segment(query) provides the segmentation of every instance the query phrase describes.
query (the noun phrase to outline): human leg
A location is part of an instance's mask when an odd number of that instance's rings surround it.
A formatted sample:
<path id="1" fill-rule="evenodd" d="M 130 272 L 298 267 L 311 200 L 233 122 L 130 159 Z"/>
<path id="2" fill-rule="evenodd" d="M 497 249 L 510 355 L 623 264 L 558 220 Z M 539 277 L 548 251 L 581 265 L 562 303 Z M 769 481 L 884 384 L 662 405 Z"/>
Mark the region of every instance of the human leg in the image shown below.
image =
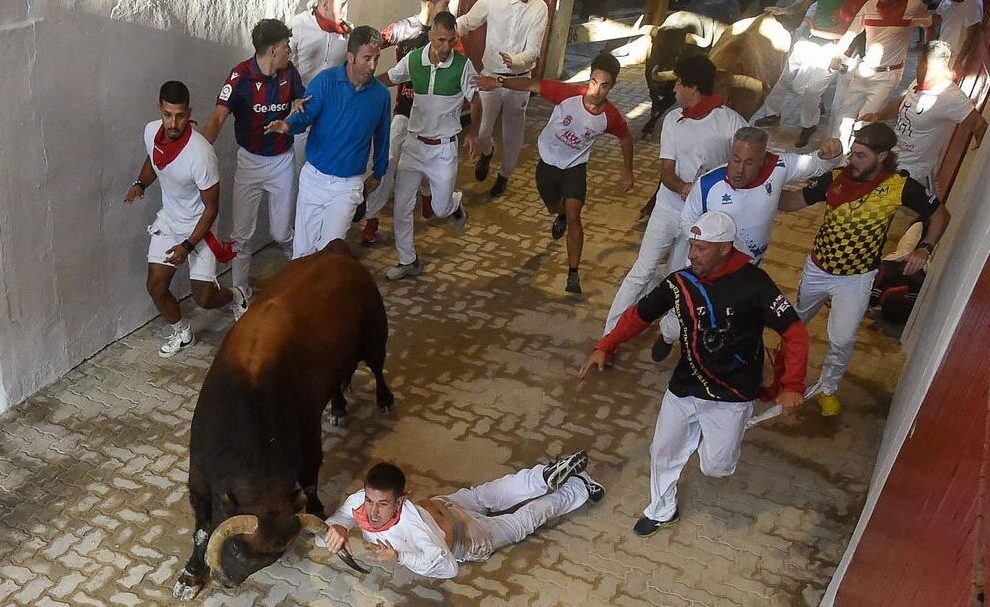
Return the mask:
<path id="1" fill-rule="evenodd" d="M 300 173 L 298 185 L 293 246 L 293 260 L 316 252 L 317 246 L 322 227 L 322 209 L 326 204 L 326 198 L 321 185 L 320 172 L 307 162 L 303 167 Z"/>
<path id="2" fill-rule="evenodd" d="M 747 420 L 752 416 L 753 402 L 722 402 L 699 399 L 695 399 L 701 433 L 701 441 L 698 449 L 700 468 L 705 475 L 711 477 L 724 477 L 734 473 L 741 451 L 741 444 Z"/>
<path id="3" fill-rule="evenodd" d="M 486 527 L 491 537 L 493 550 L 511 544 L 519 542 L 549 521 L 567 514 L 588 501 L 589 493 L 586 485 L 580 478 L 572 477 L 558 490 L 528 502 L 524 504 L 512 513 L 478 519 L 481 524 Z"/>
<path id="4" fill-rule="evenodd" d="M 832 302 L 828 320 L 828 349 L 823 363 L 819 382 L 821 393 L 828 395 L 834 394 L 851 358 L 854 349 L 859 326 L 868 307 L 870 294 L 876 273 L 876 270 L 862 274 L 851 276 L 834 277 L 830 291 Z"/>
<path id="5" fill-rule="evenodd" d="M 249 242 L 256 229 L 259 203 L 265 192 L 264 185 L 264 167 L 260 163 L 258 157 L 248 152 L 242 148 L 238 148 L 237 159 L 232 192 L 232 224 L 231 235 L 237 255 L 231 262 L 232 282 L 234 286 L 248 287 L 251 261 L 251 252 L 249 248 Z M 291 194 L 291 173 L 290 174 L 290 196 Z M 291 171 L 292 163 L 289 167 Z"/>
<path id="6" fill-rule="evenodd" d="M 529 91 L 514 91 L 506 89 L 500 89 L 504 91 L 502 110 L 502 134 L 503 156 L 499 174 L 508 180 L 517 163 L 524 140 L 525 130 L 525 118 L 530 95 Z"/>
<path id="7" fill-rule="evenodd" d="M 650 451 L 651 458 L 650 503 L 643 511 L 644 516 L 654 521 L 662 521 L 670 519 L 677 511 L 676 496 L 676 484 L 683 469 L 691 455 L 698 447 L 701 436 L 701 429 L 695 404 L 690 397 L 678 397 L 668 390 L 664 395 Z"/>
<path id="8" fill-rule="evenodd" d="M 274 162 L 265 184 L 265 190 L 268 195 L 268 203 L 270 235 L 287 257 L 291 257 L 292 249 L 294 216 L 293 181 L 293 157 L 291 153 L 287 153 Z"/>

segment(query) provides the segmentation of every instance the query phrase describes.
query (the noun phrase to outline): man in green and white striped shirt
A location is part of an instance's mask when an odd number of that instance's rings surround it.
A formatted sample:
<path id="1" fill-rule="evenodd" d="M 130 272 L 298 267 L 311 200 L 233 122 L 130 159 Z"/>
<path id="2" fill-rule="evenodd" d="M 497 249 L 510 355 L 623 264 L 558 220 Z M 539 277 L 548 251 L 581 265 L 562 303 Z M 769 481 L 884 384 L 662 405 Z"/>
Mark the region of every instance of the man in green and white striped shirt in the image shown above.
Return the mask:
<path id="1" fill-rule="evenodd" d="M 457 135 L 461 132 L 460 112 L 465 99 L 472 104 L 472 124 L 466 140 L 472 160 L 478 156 L 477 126 L 480 122 L 481 109 L 474 80 L 477 71 L 463 54 L 452 51 L 456 38 L 456 20 L 450 12 L 441 12 L 435 16 L 429 35 L 430 42 L 424 47 L 410 52 L 380 79 L 387 86 L 411 81 L 414 94 L 407 135 L 397 169 L 394 198 L 395 241 L 399 257 L 398 265 L 388 270 L 386 276 L 393 280 L 421 274 L 422 265 L 415 252 L 413 235 L 416 192 L 422 179 L 428 179 L 432 193 L 432 204 L 436 217 L 451 217 L 455 229 L 462 230 L 468 217 L 461 207 L 461 193 L 454 191 L 458 167 L 458 152 Z"/>

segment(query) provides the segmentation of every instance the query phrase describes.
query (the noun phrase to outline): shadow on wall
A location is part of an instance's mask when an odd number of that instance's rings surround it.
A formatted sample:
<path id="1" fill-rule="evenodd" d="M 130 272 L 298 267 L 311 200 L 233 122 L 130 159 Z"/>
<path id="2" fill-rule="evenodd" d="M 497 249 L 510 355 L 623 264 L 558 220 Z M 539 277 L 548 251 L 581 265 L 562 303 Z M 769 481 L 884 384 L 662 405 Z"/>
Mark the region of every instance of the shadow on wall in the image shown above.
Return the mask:
<path id="1" fill-rule="evenodd" d="M 160 205 L 159 189 L 153 185 L 145 199 L 129 209 L 122 204 L 123 193 L 136 176 L 145 155 L 142 138 L 144 125 L 157 117 L 157 91 L 163 80 L 180 79 L 188 84 L 193 94 L 194 118 L 204 121 L 213 107 L 216 91 L 230 67 L 248 55 L 244 47 L 220 44 L 146 26 L 50 7 L 42 20 L 7 27 L 0 38 L 0 64 L 6 77 L 1 98 L 6 108 L 0 119 L 5 138 L 0 146 L 0 166 L 17 169 L 0 172 L 0 186 L 5 204 L 0 206 L 0 277 L 4 286 L 0 306 L 0 377 L 8 400 L 0 400 L 0 411 L 15 404 L 114 340 L 137 328 L 156 314 L 145 292 L 147 238 L 146 229 Z M 227 134 L 217 148 L 222 163 L 222 207 L 229 207 L 230 178 L 234 167 L 232 135 Z M 188 293 L 187 279 L 176 286 Z"/>

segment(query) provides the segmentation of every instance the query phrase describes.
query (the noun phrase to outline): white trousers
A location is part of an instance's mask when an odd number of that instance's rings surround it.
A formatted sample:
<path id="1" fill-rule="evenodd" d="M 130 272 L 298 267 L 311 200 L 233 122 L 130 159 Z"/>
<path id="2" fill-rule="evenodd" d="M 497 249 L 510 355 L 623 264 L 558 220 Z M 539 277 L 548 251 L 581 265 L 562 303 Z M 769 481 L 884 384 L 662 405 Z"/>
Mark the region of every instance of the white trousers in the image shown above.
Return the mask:
<path id="1" fill-rule="evenodd" d="M 849 276 L 837 276 L 826 272 L 817 266 L 809 255 L 806 261 L 799 285 L 796 312 L 805 323 L 809 322 L 828 299 L 832 301 L 827 323 L 828 349 L 822 365 L 819 386 L 824 394 L 834 394 L 852 356 L 859 326 L 868 307 L 871 291 L 877 271 Z"/>
<path id="2" fill-rule="evenodd" d="M 745 423 L 752 415 L 753 402 L 720 402 L 691 397 L 678 397 L 668 390 L 664 395 L 651 448 L 651 502 L 643 512 L 646 517 L 655 520 L 668 520 L 676 511 L 676 484 L 683 469 L 692 454 L 698 450 L 701 470 L 708 477 L 724 477 L 733 474 L 740 455 Z"/>
<path id="3" fill-rule="evenodd" d="M 293 225 L 293 186 L 295 153 L 291 150 L 276 156 L 269 157 L 257 155 L 239 147 L 237 153 L 237 163 L 234 176 L 232 208 L 232 225 L 231 235 L 237 255 L 231 264 L 233 286 L 248 287 L 251 259 L 248 243 L 256 230 L 259 204 L 263 196 L 267 193 L 270 234 L 289 258 L 292 253 Z"/>
<path id="4" fill-rule="evenodd" d="M 409 117 L 400 114 L 393 115 L 390 131 L 390 151 L 388 169 L 378 188 L 367 196 L 367 209 L 365 215 L 367 219 L 377 218 L 382 209 L 387 205 L 389 199 L 393 194 L 397 169 L 408 130 Z M 430 196 L 429 184 L 425 182 L 420 185 L 420 192 L 426 196 Z"/>
<path id="5" fill-rule="evenodd" d="M 587 501 L 589 494 L 583 481 L 575 477 L 568 479 L 561 488 L 554 492 L 547 494 L 548 489 L 542 475 L 545 466 L 541 464 L 532 468 L 526 469 L 477 486 L 462 489 L 445 497 L 472 515 L 477 523 L 487 532 L 491 539 L 492 550 L 521 541 L 548 521 L 562 516 L 578 508 Z M 505 511 L 519 504 L 524 504 L 511 513 L 489 517 L 489 513 Z"/>
<path id="6" fill-rule="evenodd" d="M 680 234 L 681 213 L 658 201 L 648 221 L 637 259 L 623 280 L 610 307 L 604 329 L 604 334 L 611 332 L 624 311 L 643 297 L 665 276 L 661 274 L 663 262 L 667 261 Z"/>
<path id="7" fill-rule="evenodd" d="M 329 242 L 338 238 L 345 238 L 355 211 L 363 197 L 363 181 L 360 175 L 344 178 L 324 174 L 307 162 L 300 173 L 295 226 L 295 236 L 293 242 L 293 260 L 319 251 Z"/>
<path id="8" fill-rule="evenodd" d="M 830 123 L 830 136 L 839 138 L 846 152 L 850 150 L 852 134 L 858 118 L 862 114 L 879 112 L 886 104 L 888 99 L 900 81 L 903 73 L 903 68 L 886 72 L 875 73 L 867 66 L 861 63 L 855 68 L 855 72 L 846 81 L 846 85 L 842 87 L 837 86 L 832 106 L 832 117 Z"/>
<path id="9" fill-rule="evenodd" d="M 496 119 L 501 115 L 503 154 L 499 173 L 506 178 L 510 177 L 517 163 L 524 139 L 525 123 L 525 116 L 530 95 L 529 91 L 515 91 L 503 88 L 498 88 L 490 92 L 479 92 L 482 108 L 482 119 L 479 129 L 478 138 L 481 152 L 486 155 L 492 154 L 494 150 L 493 132 Z"/>
<path id="10" fill-rule="evenodd" d="M 411 264 L 416 258 L 414 243 L 414 215 L 417 191 L 424 178 L 429 182 L 432 193 L 432 206 L 436 216 L 441 218 L 449 216 L 458 208 L 460 196 L 453 197 L 458 167 L 458 144 L 456 140 L 436 145 L 430 145 L 419 140 L 416 135 L 409 133 L 406 137 L 398 164 L 395 186 L 394 207 L 394 226 L 395 242 L 400 264 Z"/>
<path id="11" fill-rule="evenodd" d="M 818 126 L 821 116 L 820 107 L 823 95 L 831 83 L 835 73 L 828 70 L 828 60 L 830 56 L 831 43 L 806 39 L 796 41 L 781 75 L 766 100 L 767 115 L 780 115 L 788 92 L 792 91 L 802 96 L 800 124 L 803 129 Z"/>

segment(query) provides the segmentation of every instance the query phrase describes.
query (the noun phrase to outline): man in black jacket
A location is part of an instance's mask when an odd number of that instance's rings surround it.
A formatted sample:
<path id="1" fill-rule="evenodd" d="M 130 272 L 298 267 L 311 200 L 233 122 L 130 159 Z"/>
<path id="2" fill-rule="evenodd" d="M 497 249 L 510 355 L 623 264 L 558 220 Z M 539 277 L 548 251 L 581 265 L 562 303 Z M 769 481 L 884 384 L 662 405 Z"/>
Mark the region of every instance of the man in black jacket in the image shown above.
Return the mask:
<path id="1" fill-rule="evenodd" d="M 732 247 L 737 228 L 728 213 L 713 211 L 702 215 L 688 231 L 690 267 L 674 272 L 635 305 L 624 312 L 615 328 L 598 342 L 580 370 L 579 379 L 583 379 L 595 364 L 601 370 L 620 344 L 636 336 L 672 309 L 680 322 L 682 353 L 664 396 L 651 448 L 651 502 L 633 528 L 637 535 L 647 535 L 677 522 L 676 483 L 691 454 L 698 449 L 702 473 L 719 478 L 733 474 L 740 452 L 742 436 L 761 386 L 763 363 L 763 331 L 766 326 L 781 334 L 785 368 L 779 380 L 782 390 L 776 400 L 788 413 L 802 403 L 808 352 L 808 334 L 796 312 L 765 271 L 749 263 L 750 257 Z"/>

